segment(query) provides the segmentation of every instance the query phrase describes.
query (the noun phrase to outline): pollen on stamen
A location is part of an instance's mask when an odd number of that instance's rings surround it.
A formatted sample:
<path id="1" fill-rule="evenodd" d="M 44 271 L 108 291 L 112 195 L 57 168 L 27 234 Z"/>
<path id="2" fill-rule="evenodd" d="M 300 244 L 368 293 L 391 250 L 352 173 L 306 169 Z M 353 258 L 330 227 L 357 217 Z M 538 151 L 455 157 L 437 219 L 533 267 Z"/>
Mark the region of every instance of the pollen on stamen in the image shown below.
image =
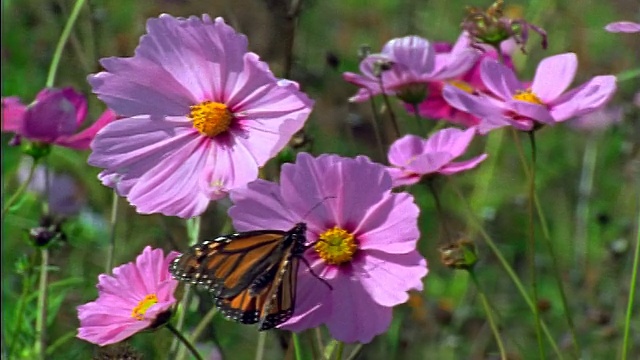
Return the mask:
<path id="1" fill-rule="evenodd" d="M 138 304 L 138 305 L 134 307 L 132 311 L 131 316 L 137 320 L 143 320 L 146 312 L 151 306 L 155 305 L 158 301 L 156 294 L 149 294 L 144 297 Z"/>
<path id="2" fill-rule="evenodd" d="M 198 130 L 200 133 L 209 137 L 214 137 L 222 133 L 226 132 L 229 128 L 233 119 L 233 115 L 226 105 L 221 103 L 210 101 L 204 101 L 204 102 L 191 106 L 188 117 L 192 120 L 194 128 Z"/>
<path id="3" fill-rule="evenodd" d="M 447 82 L 447 83 L 465 92 L 470 94 L 474 93 L 475 88 L 468 83 L 460 80 L 451 80 Z"/>
<path id="4" fill-rule="evenodd" d="M 351 261 L 358 248 L 354 235 L 343 229 L 337 226 L 324 232 L 320 235 L 318 240 L 314 246 L 315 250 L 326 263 L 336 265 Z"/>
<path id="5" fill-rule="evenodd" d="M 513 99 L 531 103 L 539 105 L 544 105 L 544 103 L 535 95 L 531 89 L 526 89 L 528 90 L 518 90 L 514 96 L 513 94 Z"/>

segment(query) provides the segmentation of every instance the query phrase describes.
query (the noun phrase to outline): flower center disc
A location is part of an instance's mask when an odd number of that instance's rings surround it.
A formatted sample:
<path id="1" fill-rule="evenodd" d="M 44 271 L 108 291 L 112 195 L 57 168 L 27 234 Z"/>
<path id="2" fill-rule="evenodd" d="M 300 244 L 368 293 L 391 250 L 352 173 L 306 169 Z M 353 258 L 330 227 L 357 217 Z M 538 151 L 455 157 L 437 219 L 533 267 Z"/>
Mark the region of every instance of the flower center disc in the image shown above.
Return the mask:
<path id="1" fill-rule="evenodd" d="M 533 93 L 531 89 L 526 89 L 528 90 L 518 90 L 514 96 L 513 97 L 514 100 L 518 100 L 535 104 L 539 105 L 543 105 L 544 103 Z"/>
<path id="2" fill-rule="evenodd" d="M 132 317 L 138 320 L 143 320 L 146 312 L 151 306 L 155 305 L 158 301 L 156 294 L 149 294 L 144 297 L 132 311 L 131 316 Z"/>
<path id="3" fill-rule="evenodd" d="M 194 126 L 200 133 L 209 137 L 214 137 L 228 130 L 232 120 L 233 120 L 233 116 L 225 104 L 211 101 L 205 101 L 201 103 L 190 107 L 190 112 L 189 117 L 192 121 Z"/>
<path id="4" fill-rule="evenodd" d="M 464 81 L 458 80 L 451 80 L 447 82 L 447 83 L 467 93 L 472 94 L 474 93 L 474 87 L 472 86 L 468 83 Z"/>
<path id="5" fill-rule="evenodd" d="M 326 231 L 320 235 L 318 240 L 314 246 L 315 250 L 326 263 L 335 265 L 350 261 L 357 250 L 357 246 L 354 235 L 336 226 L 331 229 Z"/>

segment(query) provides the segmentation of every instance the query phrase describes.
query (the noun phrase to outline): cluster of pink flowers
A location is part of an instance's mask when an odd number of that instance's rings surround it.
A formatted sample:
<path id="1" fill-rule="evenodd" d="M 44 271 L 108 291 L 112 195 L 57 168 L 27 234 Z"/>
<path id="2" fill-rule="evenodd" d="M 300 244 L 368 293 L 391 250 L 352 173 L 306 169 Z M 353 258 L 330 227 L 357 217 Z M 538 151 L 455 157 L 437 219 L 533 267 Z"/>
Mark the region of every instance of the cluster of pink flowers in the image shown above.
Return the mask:
<path id="1" fill-rule="evenodd" d="M 238 231 L 265 229 L 288 230 L 301 221 L 307 222 L 309 250 L 304 255 L 309 267 L 299 267 L 295 315 L 279 327 L 297 332 L 325 324 L 334 338 L 346 342 L 368 342 L 390 326 L 393 307 L 408 300 L 408 291 L 421 291 L 428 264 L 415 248 L 420 236 L 418 225 L 419 210 L 412 196 L 397 187 L 412 186 L 425 177 L 456 174 L 477 167 L 488 155 L 483 153 L 459 162 L 476 136 L 507 125 L 526 132 L 589 114 L 604 107 L 617 89 L 615 76 L 598 76 L 567 92 L 577 72 L 577 56 L 572 53 L 553 55 L 541 61 L 532 82 L 519 80 L 509 58 L 493 50 L 472 46 L 468 34 L 462 33 L 455 44 L 434 44 L 416 35 L 390 40 L 379 53 L 367 55 L 360 64 L 360 74 L 344 73 L 345 80 L 360 87 L 350 101 L 361 102 L 379 95 L 398 97 L 409 112 L 465 127 L 441 129 L 427 138 L 408 134 L 392 143 L 388 152 L 388 165 L 376 164 L 366 157 L 347 158 L 335 155 L 298 154 L 295 164 L 283 164 L 278 183 L 257 179 L 259 168 L 281 151 L 296 132 L 303 128 L 314 103 L 293 81 L 276 78 L 256 54 L 248 51 L 247 39 L 218 18 L 202 17 L 178 18 L 164 14 L 147 22 L 147 33 L 142 37 L 133 57 L 101 59 L 104 71 L 88 77 L 92 90 L 110 109 L 91 126 L 77 133 L 86 116 L 86 100 L 72 89 L 44 89 L 28 107 L 15 98 L 3 98 L 3 131 L 16 133 L 15 144 L 22 139 L 85 150 L 91 144 L 90 164 L 102 169 L 99 179 L 129 201 L 142 214 L 158 213 L 185 218 L 200 216 L 211 202 L 229 196 L 233 204 L 228 213 Z M 115 268 L 112 276 L 100 274 L 97 300 L 78 307 L 80 326 L 78 337 L 100 345 L 116 343 L 140 331 L 157 326 L 172 309 L 177 282 L 169 276 L 168 265 L 177 254 L 147 247 L 135 262 Z M 638 31 L 634 24 L 613 25 L 609 31 Z M 332 288 L 322 285 L 312 272 L 325 280 Z"/>

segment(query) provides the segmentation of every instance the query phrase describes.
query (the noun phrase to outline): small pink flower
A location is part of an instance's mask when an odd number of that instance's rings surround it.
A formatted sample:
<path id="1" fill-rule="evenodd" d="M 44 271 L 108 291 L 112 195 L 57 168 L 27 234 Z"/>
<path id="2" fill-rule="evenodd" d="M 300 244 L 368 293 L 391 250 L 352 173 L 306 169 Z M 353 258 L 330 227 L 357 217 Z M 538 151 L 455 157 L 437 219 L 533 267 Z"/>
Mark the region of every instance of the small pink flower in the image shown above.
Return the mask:
<path id="1" fill-rule="evenodd" d="M 367 101 L 371 97 L 383 93 L 397 96 L 407 103 L 417 103 L 424 99 L 427 82 L 453 78 L 460 75 L 469 69 L 478 55 L 478 51 L 468 47 L 468 43 L 453 48 L 451 52 L 437 54 L 429 41 L 417 36 L 405 36 L 407 37 L 393 39 L 386 43 L 381 53 L 368 55 L 360 64 L 361 75 L 349 72 L 342 74 L 345 80 L 360 87 L 357 93 L 349 100 L 353 102 Z"/>
<path id="2" fill-rule="evenodd" d="M 450 105 L 481 118 L 481 122 L 478 127 L 480 133 L 484 134 L 493 129 L 510 125 L 525 131 L 533 130 L 536 123 L 551 125 L 594 111 L 608 102 L 616 91 L 616 76 L 597 76 L 573 90 L 565 92 L 573 80 L 577 69 L 577 57 L 573 52 L 544 58 L 538 65 L 534 79 L 530 86 L 519 81 L 512 70 L 496 61 L 485 61 L 481 66 L 481 78 L 492 94 L 471 94 L 449 85 L 444 88 L 443 95 Z"/>
<path id="3" fill-rule="evenodd" d="M 442 96 L 442 91 L 445 84 L 453 85 L 464 91 L 469 93 L 484 92 L 488 90 L 482 81 L 480 75 L 480 70 L 482 62 L 492 59 L 495 60 L 498 58 L 497 52 L 486 45 L 483 49 L 482 55 L 471 61 L 473 66 L 461 75 L 440 81 L 432 81 L 428 83 L 427 96 L 418 106 L 418 111 L 420 116 L 428 119 L 438 119 L 469 127 L 479 124 L 480 120 L 473 115 L 451 106 Z M 470 41 L 467 33 L 462 33 L 453 47 L 445 43 L 436 43 L 435 48 L 438 56 L 446 55 L 454 56 L 456 48 L 461 49 L 469 46 Z M 509 55 L 515 49 L 513 41 L 505 41 L 502 46 L 506 61 L 509 67 L 514 68 Z M 410 104 L 404 104 L 408 112 L 414 113 L 414 106 Z"/>
<path id="4" fill-rule="evenodd" d="M 463 154 L 473 139 L 476 132 L 476 128 L 470 128 L 466 130 L 461 130 L 453 128 L 439 130 L 428 139 L 424 139 L 414 135 L 407 135 L 395 141 L 389 149 L 388 158 L 389 162 L 392 166 L 387 169 L 392 178 L 394 187 L 415 184 L 424 176 L 435 174 L 450 175 L 476 167 L 479 163 L 486 159 L 487 154 L 482 154 L 469 160 L 458 162 L 452 161 Z"/>
<path id="5" fill-rule="evenodd" d="M 164 14 L 147 22 L 147 34 L 142 37 L 134 56 L 130 58 L 105 58 L 100 62 L 107 71 L 88 77 L 97 96 L 125 118 L 113 123 L 100 132 L 92 144 L 90 164 L 104 169 L 111 179 L 118 179 L 117 189 L 141 214 L 156 213 L 186 218 L 200 215 L 211 201 L 225 197 L 228 190 L 241 186 L 257 178 L 259 168 L 283 148 L 294 133 L 302 128 L 311 110 L 312 102 L 293 81 L 277 80 L 256 54 L 247 51 L 247 38 L 237 33 L 220 18 L 212 20 L 207 16 L 183 19 Z"/>
<path id="6" fill-rule="evenodd" d="M 87 104 L 85 98 L 72 88 L 68 87 L 63 89 L 45 88 L 39 92 L 34 102 L 27 106 L 22 104 L 19 98 L 15 97 L 2 98 L 2 113 L 3 119 L 2 132 L 12 132 L 16 134 L 16 139 L 12 142 L 17 145 L 22 137 L 34 141 L 82 150 L 88 149 L 91 141 L 97 132 L 109 123 L 116 119 L 115 113 L 110 110 L 105 111 L 93 125 L 77 133 L 79 127 L 85 120 L 87 112 Z"/>
<path id="7" fill-rule="evenodd" d="M 625 33 L 633 33 L 640 32 L 640 23 L 638 23 L 627 21 L 622 21 L 618 22 L 614 22 L 609 24 L 605 26 L 605 30 L 609 32 L 616 33 L 622 32 Z"/>
<path id="8" fill-rule="evenodd" d="M 242 231 L 260 229 L 276 229 L 289 230 L 298 222 L 305 221 L 308 227 L 307 240 L 313 246 L 304 254 L 315 273 L 331 284 L 332 290 L 312 275 L 304 265 L 300 265 L 294 316 L 280 327 L 298 332 L 325 323 L 334 339 L 347 342 L 370 342 L 373 337 L 386 331 L 391 323 L 392 307 L 408 300 L 407 290 L 422 290 L 422 279 L 427 273 L 426 261 L 415 249 L 420 235 L 417 223 L 419 210 L 409 193 L 391 193 L 391 179 L 383 167 L 362 156 L 352 159 L 329 154 L 314 158 L 308 154 L 300 153 L 295 164 L 283 164 L 280 185 L 260 179 L 249 184 L 247 188 L 232 191 L 230 197 L 234 204 L 229 211 L 235 228 Z"/>
<path id="9" fill-rule="evenodd" d="M 178 253 L 172 251 L 165 257 L 162 249 L 153 249 L 147 246 L 137 258 L 135 263 L 131 262 L 120 266 L 113 269 L 113 276 L 101 274 L 97 286 L 99 294 L 97 300 L 77 307 L 80 324 L 77 337 L 86 341 L 103 346 L 119 342 L 133 335 L 154 325 L 159 316 L 167 312 L 176 301 L 173 294 L 178 284 L 171 276 L 168 270 L 169 265 L 173 259 L 177 257 Z"/>

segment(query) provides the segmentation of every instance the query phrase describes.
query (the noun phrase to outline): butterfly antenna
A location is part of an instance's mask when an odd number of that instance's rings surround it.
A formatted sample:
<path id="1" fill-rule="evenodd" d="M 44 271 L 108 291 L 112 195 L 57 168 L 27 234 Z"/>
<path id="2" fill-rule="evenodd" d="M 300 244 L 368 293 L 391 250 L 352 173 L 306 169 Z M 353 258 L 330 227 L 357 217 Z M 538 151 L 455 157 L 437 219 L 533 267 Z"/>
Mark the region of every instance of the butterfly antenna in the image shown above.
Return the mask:
<path id="1" fill-rule="evenodd" d="M 321 281 L 331 290 L 333 290 L 333 287 L 324 279 L 314 272 L 311 266 L 305 257 L 301 257 L 300 258 L 307 267 L 309 271 L 313 276 Z"/>
<path id="2" fill-rule="evenodd" d="M 317 203 L 309 210 L 308 210 L 302 218 L 303 220 L 307 218 L 307 216 L 320 206 L 323 202 L 329 199 L 335 199 L 338 197 L 336 196 L 327 196 L 323 198 Z"/>

